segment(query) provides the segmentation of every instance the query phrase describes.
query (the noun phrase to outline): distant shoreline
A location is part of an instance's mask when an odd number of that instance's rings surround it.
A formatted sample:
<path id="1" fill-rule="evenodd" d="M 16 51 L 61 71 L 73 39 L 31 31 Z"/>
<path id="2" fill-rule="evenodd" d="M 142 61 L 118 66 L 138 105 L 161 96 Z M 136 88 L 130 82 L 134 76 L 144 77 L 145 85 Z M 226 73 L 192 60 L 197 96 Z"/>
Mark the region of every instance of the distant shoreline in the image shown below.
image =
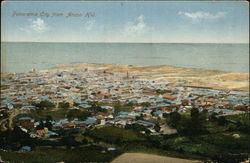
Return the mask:
<path id="1" fill-rule="evenodd" d="M 47 72 L 68 71 L 72 71 L 86 69 L 105 71 L 109 72 L 113 72 L 119 74 L 123 73 L 124 74 L 128 72 L 141 79 L 152 80 L 160 80 L 164 82 L 168 82 L 172 83 L 179 84 L 185 87 L 202 88 L 206 89 L 227 90 L 234 91 L 249 92 L 249 73 L 237 73 L 225 71 L 217 70 L 207 70 L 196 68 L 184 68 L 172 66 L 159 65 L 155 66 L 130 65 L 106 64 L 89 64 L 58 64 L 57 67 L 52 68 L 38 71 L 40 73 Z M 12 73 L 1 73 L 2 77 L 6 76 Z"/>
<path id="2" fill-rule="evenodd" d="M 141 78 L 148 79 L 153 79 L 160 80 L 168 82 L 172 82 L 176 84 L 180 84 L 184 86 L 191 87 L 212 89 L 236 91 L 249 92 L 249 73 L 235 73 L 226 71 L 214 70 L 207 70 L 195 68 L 185 68 L 170 66 L 160 65 L 156 66 L 128 65 L 106 64 L 59 64 L 57 68 L 53 68 L 48 70 L 43 71 L 54 71 L 73 70 L 90 68 L 91 69 L 96 69 L 114 72 L 120 73 L 124 73 L 128 72 L 133 73 Z"/>

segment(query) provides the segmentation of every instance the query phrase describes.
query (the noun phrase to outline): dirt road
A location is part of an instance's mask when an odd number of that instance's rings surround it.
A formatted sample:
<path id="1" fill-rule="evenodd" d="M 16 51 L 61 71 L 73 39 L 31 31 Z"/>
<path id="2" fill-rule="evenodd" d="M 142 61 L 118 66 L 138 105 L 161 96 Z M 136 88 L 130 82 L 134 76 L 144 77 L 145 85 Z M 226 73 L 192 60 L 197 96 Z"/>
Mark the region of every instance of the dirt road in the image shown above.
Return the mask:
<path id="1" fill-rule="evenodd" d="M 170 157 L 155 155 L 151 154 L 139 153 L 125 153 L 115 159 L 110 163 L 199 163 L 202 161 L 192 160 L 182 159 Z"/>

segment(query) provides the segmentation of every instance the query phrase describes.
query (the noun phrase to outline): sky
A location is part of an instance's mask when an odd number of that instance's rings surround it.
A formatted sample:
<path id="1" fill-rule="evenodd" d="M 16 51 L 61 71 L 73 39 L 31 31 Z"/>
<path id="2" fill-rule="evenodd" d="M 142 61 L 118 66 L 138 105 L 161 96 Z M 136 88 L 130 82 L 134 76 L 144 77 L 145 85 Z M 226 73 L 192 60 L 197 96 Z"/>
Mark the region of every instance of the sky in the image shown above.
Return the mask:
<path id="1" fill-rule="evenodd" d="M 1 40 L 12 42 L 140 42 L 161 43 L 165 42 L 170 43 L 249 43 L 249 4 L 245 2 L 235 1 L 199 1 L 190 2 L 186 1 L 178 1 L 174 2 L 168 1 L 120 1 L 116 1 L 100 2 L 102 1 L 82 2 L 77 1 L 71 2 L 63 1 L 59 2 L 39 1 L 28 2 L 22 1 L 6 1 L 2 3 L 1 18 Z"/>

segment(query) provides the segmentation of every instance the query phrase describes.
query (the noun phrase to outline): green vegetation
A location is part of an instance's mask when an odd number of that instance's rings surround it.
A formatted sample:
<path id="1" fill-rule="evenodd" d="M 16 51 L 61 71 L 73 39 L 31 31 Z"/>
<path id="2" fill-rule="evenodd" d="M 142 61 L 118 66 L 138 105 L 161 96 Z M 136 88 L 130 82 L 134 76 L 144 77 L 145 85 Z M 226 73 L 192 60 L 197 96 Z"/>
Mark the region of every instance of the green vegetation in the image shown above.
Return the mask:
<path id="1" fill-rule="evenodd" d="M 178 133 L 181 135 L 197 135 L 207 133 L 206 125 L 207 116 L 208 116 L 207 112 L 201 112 L 201 114 L 197 108 L 193 108 L 190 110 L 190 114 L 181 114 L 177 112 L 173 112 L 168 116 L 167 121 L 168 125 L 169 125 L 177 129 Z"/>
<path id="2" fill-rule="evenodd" d="M 73 120 L 74 118 L 78 118 L 80 120 L 85 120 L 91 114 L 87 111 L 85 111 L 74 109 L 58 109 L 56 110 L 31 110 L 31 112 L 29 113 L 25 113 L 25 115 L 20 115 L 16 117 L 14 121 L 17 122 L 18 120 L 18 118 L 25 116 L 31 117 L 35 119 L 40 121 L 43 120 L 48 120 L 46 121 L 53 120 L 58 121 L 65 118 L 69 118 L 69 120 Z"/>
<path id="3" fill-rule="evenodd" d="M 175 126 L 178 131 L 179 136 L 177 135 L 171 138 L 171 137 L 166 138 L 159 136 L 150 140 L 162 148 L 166 150 L 172 150 L 183 153 L 187 153 L 194 154 L 209 158 L 216 162 L 238 162 L 242 161 L 247 158 L 249 150 L 249 122 L 249 118 L 248 120 L 249 114 L 244 114 L 228 116 L 224 117 L 222 116 L 218 117 L 214 115 L 208 115 L 207 112 L 203 112 L 199 113 L 196 109 L 192 109 L 189 114 L 185 114 L 173 113 L 169 115 L 167 123 L 170 125 Z M 235 133 L 238 137 L 234 138 Z"/>
<path id="4" fill-rule="evenodd" d="M 14 127 L 14 129 L 13 131 L 9 130 L 2 132 L 0 132 L 0 146 L 2 149 L 13 150 L 19 150 L 21 147 L 26 145 L 33 146 L 35 145 L 35 140 L 29 137 L 29 134 L 28 134 L 24 132 L 18 127 Z"/>
<path id="5" fill-rule="evenodd" d="M 45 127 L 49 129 L 47 130 L 52 130 L 52 123 L 49 121 L 47 119 L 45 123 L 42 121 L 41 120 L 38 126 L 36 126 L 36 130 L 41 130 L 45 128 Z"/>
<path id="6" fill-rule="evenodd" d="M 176 112 L 171 112 L 167 118 L 167 122 L 169 126 L 173 127 L 177 127 L 180 123 L 181 117 L 180 113 Z"/>
<path id="7" fill-rule="evenodd" d="M 148 134 L 150 133 L 150 132 L 147 127 L 137 124 L 127 124 L 125 127 L 125 129 L 129 129 L 139 132 L 143 131 Z"/>
<path id="8" fill-rule="evenodd" d="M 3 160 L 5 161 L 9 161 L 11 163 L 17 162 L 34 163 L 53 163 L 62 161 L 67 162 L 73 163 L 88 162 L 109 162 L 119 155 L 120 155 L 120 151 L 112 151 L 104 153 L 101 153 L 102 149 L 103 148 L 95 146 L 81 147 L 76 147 L 72 149 L 67 149 L 64 147 L 51 147 L 43 146 L 45 147 L 40 147 L 33 151 L 27 152 L 6 152 L 0 151 L 0 155 L 1 155 Z"/>
<path id="9" fill-rule="evenodd" d="M 87 134 L 96 139 L 115 144 L 119 144 L 129 142 L 136 142 L 145 141 L 145 137 L 142 135 L 134 131 L 121 128 L 108 126 L 104 126 L 106 127 L 96 128 L 88 133 Z"/>
<path id="10" fill-rule="evenodd" d="M 225 162 L 237 162 L 236 160 L 240 159 L 243 160 L 247 158 L 248 150 L 249 146 L 248 145 L 248 140 L 247 135 L 241 134 L 240 133 L 241 137 L 242 138 L 236 139 L 232 136 L 232 133 L 227 133 L 225 134 L 220 133 L 211 135 L 209 134 L 196 136 L 186 137 L 187 136 L 175 137 L 166 139 L 162 138 L 156 139 L 158 144 L 160 144 L 160 147 L 166 150 L 173 150 L 182 153 L 188 154 L 193 154 L 202 156 L 205 158 L 209 158 L 214 161 L 218 161 L 225 160 L 228 156 L 228 160 Z"/>
<path id="11" fill-rule="evenodd" d="M 91 105 L 90 111 L 91 110 L 94 112 L 107 112 L 107 110 L 106 109 L 102 109 L 101 106 L 103 104 L 97 101 L 94 101 L 90 102 L 87 104 Z"/>
<path id="12" fill-rule="evenodd" d="M 71 106 L 70 105 L 69 102 L 62 101 L 64 102 L 60 102 L 58 107 L 60 108 L 67 109 Z"/>
<path id="13" fill-rule="evenodd" d="M 128 112 L 132 111 L 135 105 L 135 104 L 131 102 L 126 104 L 122 104 L 119 102 L 118 102 L 114 104 L 114 109 L 115 107 L 114 114 L 114 115 L 118 115 L 120 113 L 118 112 L 125 111 L 123 112 Z"/>
<path id="14" fill-rule="evenodd" d="M 250 113 L 246 114 L 234 115 L 226 116 L 226 120 L 230 122 L 231 123 L 229 127 L 229 130 L 232 131 L 240 131 L 244 133 L 250 134 Z"/>
<path id="15" fill-rule="evenodd" d="M 161 89 L 157 89 L 156 92 L 156 93 L 160 94 L 171 93 L 173 92 L 170 90 Z"/>
<path id="16" fill-rule="evenodd" d="M 148 102 L 144 102 L 140 104 L 141 106 L 145 107 L 149 107 L 151 104 Z"/>
<path id="17" fill-rule="evenodd" d="M 88 116 L 89 118 L 90 114 L 90 113 L 86 111 L 82 111 L 77 109 L 71 109 L 73 110 L 69 110 L 67 114 L 67 118 L 70 120 L 74 120 L 72 119 L 77 118 L 80 120 L 86 120 Z"/>
<path id="18" fill-rule="evenodd" d="M 122 152 L 142 152 L 177 157 L 197 159 L 206 161 L 223 162 L 231 163 L 243 161 L 248 157 L 249 149 L 249 114 L 245 114 L 226 116 L 209 115 L 206 111 L 200 112 L 194 108 L 190 112 L 182 113 L 174 112 L 168 115 L 166 123 L 177 129 L 178 134 L 172 135 L 150 135 L 146 127 L 136 124 L 127 125 L 123 128 L 109 126 L 81 129 L 78 128 L 66 130 L 63 129 L 56 131 L 61 137 L 56 141 L 33 139 L 16 127 L 14 131 L 9 131 L 0 134 L 0 144 L 4 149 L 19 150 L 22 146 L 27 145 L 31 146 L 33 151 L 21 153 L 11 152 L 0 152 L 3 159 L 10 161 L 39 162 L 38 159 L 48 162 L 52 162 L 63 161 L 67 162 L 94 161 L 109 161 Z M 38 117 L 43 120 L 49 121 L 55 118 L 69 117 L 69 119 L 86 117 L 91 114 L 87 111 L 64 109 L 59 109 L 54 111 L 50 110 L 39 110 L 39 113 L 35 112 L 27 113 L 33 118 Z M 103 149 L 110 146 L 114 146 L 119 150 L 112 152 L 102 153 Z M 55 156 L 52 158 L 47 155 L 48 151 Z M 131 107 L 132 103 L 128 105 L 124 105 L 118 104 L 124 107 Z M 51 125 L 46 122 L 41 127 Z M 145 131 L 146 134 L 141 134 L 140 131 Z M 40 146 L 48 146 L 52 146 L 45 148 Z"/>
<path id="19" fill-rule="evenodd" d="M 15 118 L 16 123 L 18 119 L 19 118 L 25 116 L 31 117 L 37 120 L 46 120 L 49 116 L 50 118 L 50 120 L 54 120 L 58 121 L 58 120 L 66 118 L 67 114 L 69 110 L 70 109 L 58 109 L 56 110 L 31 110 L 31 112 L 23 114 L 21 114 Z"/>
<path id="20" fill-rule="evenodd" d="M 47 100 L 43 100 L 45 101 L 41 101 L 40 103 L 34 105 L 40 109 L 51 109 L 55 107 L 55 104 Z"/>

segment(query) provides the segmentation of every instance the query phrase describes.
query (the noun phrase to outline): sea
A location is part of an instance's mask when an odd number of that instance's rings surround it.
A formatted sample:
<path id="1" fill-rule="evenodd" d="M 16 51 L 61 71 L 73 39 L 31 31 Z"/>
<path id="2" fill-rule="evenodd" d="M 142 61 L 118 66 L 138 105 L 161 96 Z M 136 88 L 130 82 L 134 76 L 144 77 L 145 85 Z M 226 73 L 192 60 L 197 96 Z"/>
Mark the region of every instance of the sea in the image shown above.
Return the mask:
<path id="1" fill-rule="evenodd" d="M 240 73 L 249 73 L 249 44 L 227 44 L 205 43 L 52 43 L 30 42 L 1 42 L 1 72 L 16 73 L 28 72 L 33 68 L 37 70 L 49 69 L 57 66 L 57 64 L 82 64 L 87 63 L 129 65 L 165 65 L 178 67 L 214 70 L 219 70 Z"/>

